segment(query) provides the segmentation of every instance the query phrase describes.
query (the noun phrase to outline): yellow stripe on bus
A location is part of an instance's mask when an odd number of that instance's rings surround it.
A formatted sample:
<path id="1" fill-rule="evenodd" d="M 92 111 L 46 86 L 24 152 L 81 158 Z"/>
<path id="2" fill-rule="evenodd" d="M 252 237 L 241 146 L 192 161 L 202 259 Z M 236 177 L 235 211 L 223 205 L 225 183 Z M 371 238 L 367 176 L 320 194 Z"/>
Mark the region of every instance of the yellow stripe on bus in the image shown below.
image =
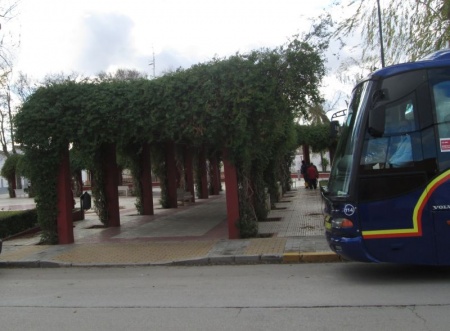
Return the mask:
<path id="1" fill-rule="evenodd" d="M 414 208 L 412 222 L 412 228 L 397 229 L 375 230 L 362 231 L 362 235 L 365 239 L 388 238 L 394 237 L 413 236 L 422 236 L 422 220 L 423 210 L 431 195 L 434 191 L 437 188 L 444 182 L 450 178 L 450 170 L 443 173 L 430 182 L 424 190 L 418 200 Z"/>

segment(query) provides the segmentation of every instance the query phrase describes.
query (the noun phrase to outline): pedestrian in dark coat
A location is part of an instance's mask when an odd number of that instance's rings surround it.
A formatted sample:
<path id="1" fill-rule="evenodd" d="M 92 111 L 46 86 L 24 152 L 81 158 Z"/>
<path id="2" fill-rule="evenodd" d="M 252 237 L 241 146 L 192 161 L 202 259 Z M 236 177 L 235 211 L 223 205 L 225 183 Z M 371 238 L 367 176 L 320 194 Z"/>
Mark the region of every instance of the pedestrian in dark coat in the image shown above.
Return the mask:
<path id="1" fill-rule="evenodd" d="M 317 182 L 319 175 L 318 171 L 316 167 L 313 163 L 311 163 L 306 170 L 308 179 L 308 185 L 310 189 L 316 189 L 317 187 Z"/>
<path id="2" fill-rule="evenodd" d="M 308 185 L 307 170 L 308 167 L 305 160 L 302 160 L 301 164 L 302 163 L 300 171 L 303 178 L 305 182 L 305 187 L 308 188 Z"/>

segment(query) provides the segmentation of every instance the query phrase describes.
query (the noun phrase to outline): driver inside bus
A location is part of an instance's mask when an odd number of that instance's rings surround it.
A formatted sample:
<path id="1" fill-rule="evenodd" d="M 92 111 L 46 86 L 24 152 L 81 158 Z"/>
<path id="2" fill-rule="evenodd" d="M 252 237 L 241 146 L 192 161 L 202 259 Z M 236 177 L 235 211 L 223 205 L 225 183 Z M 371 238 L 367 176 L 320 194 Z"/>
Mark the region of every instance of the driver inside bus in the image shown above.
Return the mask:
<path id="1" fill-rule="evenodd" d="M 399 141 L 396 145 L 396 149 L 390 157 L 388 161 L 390 167 L 395 168 L 410 166 L 412 161 L 413 161 L 412 152 L 411 136 L 405 132 L 410 131 L 410 126 L 408 122 L 404 121 L 400 127 L 398 132 L 405 133 L 397 137 Z"/>

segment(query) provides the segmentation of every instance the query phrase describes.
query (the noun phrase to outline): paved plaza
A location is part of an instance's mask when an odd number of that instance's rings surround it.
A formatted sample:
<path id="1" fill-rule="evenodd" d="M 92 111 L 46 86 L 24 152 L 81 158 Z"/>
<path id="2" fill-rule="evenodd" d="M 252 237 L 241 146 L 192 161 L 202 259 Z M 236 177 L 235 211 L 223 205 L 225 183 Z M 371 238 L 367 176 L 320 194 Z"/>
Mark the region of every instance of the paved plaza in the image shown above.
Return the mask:
<path id="1" fill-rule="evenodd" d="M 40 235 L 36 233 L 5 240 L 3 244 L 3 251 L 0 255 L 0 266 L 44 267 L 49 266 L 94 266 L 127 265 L 216 264 L 320 262 L 340 261 L 339 257 L 330 250 L 325 240 L 322 211 L 323 207 L 319 190 L 311 190 L 305 189 L 302 181 L 296 181 L 293 190 L 286 193 L 274 209 L 269 212 L 268 221 L 258 222 L 260 238 L 228 240 L 225 193 L 172 209 L 161 209 L 159 202 L 159 192 L 157 187 L 154 192 L 154 215 L 148 216 L 138 215 L 134 204 L 136 199 L 124 196 L 119 198 L 121 227 L 104 228 L 94 212 L 88 211 L 85 216 L 85 220 L 74 222 L 74 233 L 75 243 L 67 245 L 39 245 Z M 0 210 L 16 210 L 34 208 L 34 200 L 27 198 L 10 199 L 6 196 L 0 196 Z"/>

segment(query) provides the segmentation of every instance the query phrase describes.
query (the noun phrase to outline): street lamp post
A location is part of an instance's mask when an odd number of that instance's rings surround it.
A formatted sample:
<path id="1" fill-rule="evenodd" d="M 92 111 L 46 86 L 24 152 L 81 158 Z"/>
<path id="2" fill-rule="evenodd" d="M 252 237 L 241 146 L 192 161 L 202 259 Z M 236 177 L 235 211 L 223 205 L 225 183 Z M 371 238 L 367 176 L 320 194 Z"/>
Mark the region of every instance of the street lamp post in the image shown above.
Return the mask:
<path id="1" fill-rule="evenodd" d="M 378 12 L 378 13 L 379 33 L 381 49 L 381 60 L 382 68 L 386 67 L 385 66 L 384 51 L 383 41 L 382 28 L 381 12 L 380 7 L 380 2 L 381 1 L 377 0 Z"/>

